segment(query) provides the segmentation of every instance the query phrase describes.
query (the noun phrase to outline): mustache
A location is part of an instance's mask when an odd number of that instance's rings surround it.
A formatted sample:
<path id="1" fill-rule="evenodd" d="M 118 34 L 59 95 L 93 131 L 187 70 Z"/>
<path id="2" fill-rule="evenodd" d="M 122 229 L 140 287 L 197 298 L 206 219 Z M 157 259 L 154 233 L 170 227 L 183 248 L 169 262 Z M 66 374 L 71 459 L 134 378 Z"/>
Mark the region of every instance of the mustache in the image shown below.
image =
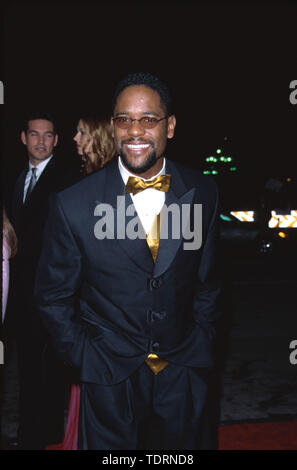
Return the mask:
<path id="1" fill-rule="evenodd" d="M 124 147 L 122 146 L 129 143 L 140 144 L 150 144 L 152 147 L 153 148 L 155 147 L 154 142 L 150 140 L 140 139 L 130 138 L 121 141 L 121 147 Z"/>

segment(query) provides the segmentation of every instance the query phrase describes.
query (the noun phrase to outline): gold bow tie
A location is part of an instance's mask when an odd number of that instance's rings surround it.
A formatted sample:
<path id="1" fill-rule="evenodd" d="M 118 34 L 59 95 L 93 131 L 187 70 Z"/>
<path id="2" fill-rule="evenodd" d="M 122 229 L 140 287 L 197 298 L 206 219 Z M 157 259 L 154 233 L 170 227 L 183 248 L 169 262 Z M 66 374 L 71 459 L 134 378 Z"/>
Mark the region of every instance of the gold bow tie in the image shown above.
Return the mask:
<path id="1" fill-rule="evenodd" d="M 146 363 L 154 373 L 156 375 L 164 369 L 168 364 L 168 362 L 163 360 L 159 358 L 156 354 L 150 353 L 147 357 L 145 361 Z"/>
<path id="2" fill-rule="evenodd" d="M 129 177 L 126 186 L 125 193 L 131 193 L 134 195 L 148 188 L 153 188 L 160 191 L 167 192 L 169 191 L 171 175 L 165 174 L 167 175 L 161 175 L 149 181 L 145 181 L 138 177 Z"/>

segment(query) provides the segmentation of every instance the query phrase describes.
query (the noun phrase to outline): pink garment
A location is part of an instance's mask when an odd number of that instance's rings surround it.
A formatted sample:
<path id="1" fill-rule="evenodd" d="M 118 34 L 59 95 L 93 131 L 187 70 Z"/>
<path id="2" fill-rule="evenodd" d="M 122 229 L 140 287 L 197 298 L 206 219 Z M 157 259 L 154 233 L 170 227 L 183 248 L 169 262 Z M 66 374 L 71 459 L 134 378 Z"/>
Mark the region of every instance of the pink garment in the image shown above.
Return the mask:
<path id="1" fill-rule="evenodd" d="M 79 415 L 80 399 L 80 386 L 73 383 L 71 391 L 69 407 L 67 425 L 65 434 L 63 442 L 60 444 L 46 446 L 46 450 L 77 450 L 78 428 Z"/>
<path id="2" fill-rule="evenodd" d="M 6 309 L 8 292 L 9 286 L 9 264 L 10 250 L 7 238 L 7 235 L 5 231 L 3 233 L 2 260 L 2 322 L 4 321 Z"/>

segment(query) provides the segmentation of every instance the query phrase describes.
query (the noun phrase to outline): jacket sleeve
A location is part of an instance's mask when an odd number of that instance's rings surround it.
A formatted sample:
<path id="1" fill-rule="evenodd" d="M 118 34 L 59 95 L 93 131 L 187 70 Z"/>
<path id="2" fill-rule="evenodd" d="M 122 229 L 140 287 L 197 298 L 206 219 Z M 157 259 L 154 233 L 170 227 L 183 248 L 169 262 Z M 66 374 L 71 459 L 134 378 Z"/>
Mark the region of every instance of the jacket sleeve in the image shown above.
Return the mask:
<path id="1" fill-rule="evenodd" d="M 51 338 L 53 346 L 66 364 L 79 368 L 81 363 L 83 351 L 89 341 L 88 333 L 85 326 L 75 318 L 76 293 L 81 283 L 81 254 L 59 200 L 59 194 L 51 195 L 49 213 L 45 228 L 42 253 L 40 258 L 36 276 L 35 289 L 35 301 L 36 311 L 49 334 Z"/>
<path id="2" fill-rule="evenodd" d="M 208 228 L 204 235 L 206 238 L 202 248 L 202 252 L 195 292 L 193 306 L 195 321 L 204 329 L 208 332 L 210 339 L 214 339 L 215 335 L 215 323 L 221 314 L 219 302 L 221 293 L 220 270 L 218 252 L 218 234 L 219 199 L 217 186 L 215 184 L 215 190 L 209 202 L 209 206 L 210 220 Z"/>
<path id="3" fill-rule="evenodd" d="M 7 238 L 7 234 L 6 230 L 3 230 L 2 249 L 2 322 L 4 322 L 5 314 L 6 310 L 8 293 L 9 285 L 9 276 L 10 268 L 9 264 L 10 250 L 9 243 Z"/>

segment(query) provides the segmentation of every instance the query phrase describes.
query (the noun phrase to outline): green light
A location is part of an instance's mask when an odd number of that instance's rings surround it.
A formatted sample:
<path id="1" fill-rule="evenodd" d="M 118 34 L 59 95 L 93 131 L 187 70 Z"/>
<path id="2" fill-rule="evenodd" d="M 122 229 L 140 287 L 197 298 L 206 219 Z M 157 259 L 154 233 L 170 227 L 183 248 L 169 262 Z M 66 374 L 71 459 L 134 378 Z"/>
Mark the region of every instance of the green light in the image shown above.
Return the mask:
<path id="1" fill-rule="evenodd" d="M 225 221 L 231 221 L 233 220 L 229 217 L 224 215 L 225 214 L 220 214 L 220 218 Z"/>
<path id="2" fill-rule="evenodd" d="M 222 155 L 222 157 L 220 157 L 220 161 L 225 161 L 225 159 Z"/>
<path id="3" fill-rule="evenodd" d="M 216 152 L 217 154 L 221 154 L 222 150 L 221 149 L 217 149 Z"/>
<path id="4" fill-rule="evenodd" d="M 218 174 L 218 171 L 214 170 L 212 170 L 212 174 Z"/>
<path id="5" fill-rule="evenodd" d="M 237 168 L 235 167 L 230 167 L 230 171 L 236 171 Z"/>
<path id="6" fill-rule="evenodd" d="M 232 159 L 233 158 L 229 157 L 227 159 L 228 162 L 232 161 Z"/>
<path id="7" fill-rule="evenodd" d="M 205 170 L 204 169 L 203 174 L 210 174 L 210 171 L 209 170 Z"/>

